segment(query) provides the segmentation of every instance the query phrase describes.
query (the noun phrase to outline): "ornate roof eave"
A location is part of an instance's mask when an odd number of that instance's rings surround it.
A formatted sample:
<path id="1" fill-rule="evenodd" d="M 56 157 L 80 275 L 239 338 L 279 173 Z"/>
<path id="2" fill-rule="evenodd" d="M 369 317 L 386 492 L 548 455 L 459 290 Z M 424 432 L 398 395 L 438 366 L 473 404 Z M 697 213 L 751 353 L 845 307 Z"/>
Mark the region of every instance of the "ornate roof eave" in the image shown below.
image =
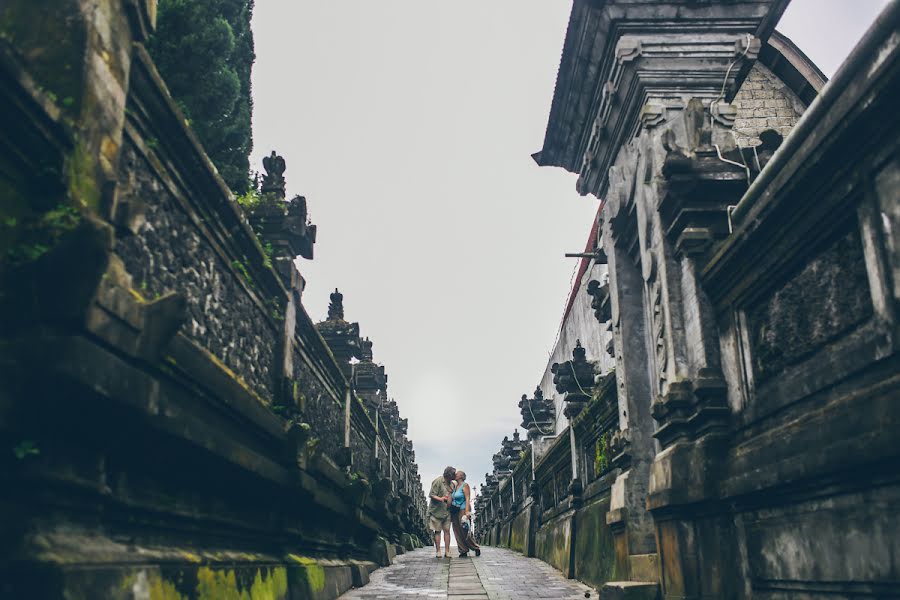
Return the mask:
<path id="1" fill-rule="evenodd" d="M 542 150 L 531 156 L 539 166 L 559 166 L 573 173 L 580 173 L 591 135 L 591 123 L 598 112 L 607 82 L 614 67 L 619 39 L 624 35 L 658 35 L 670 32 L 753 32 L 754 37 L 764 42 L 771 35 L 789 0 L 773 0 L 766 2 L 731 1 L 717 0 L 692 5 L 670 0 L 649 0 L 640 4 L 632 3 L 620 4 L 612 0 L 574 0 L 570 16 Z M 727 91 L 726 102 L 733 94 L 753 64 L 750 60 L 739 65 L 729 77 L 734 82 Z M 616 138 L 622 139 L 631 128 L 618 127 Z M 582 194 L 595 193 L 586 186 L 579 186 Z"/>

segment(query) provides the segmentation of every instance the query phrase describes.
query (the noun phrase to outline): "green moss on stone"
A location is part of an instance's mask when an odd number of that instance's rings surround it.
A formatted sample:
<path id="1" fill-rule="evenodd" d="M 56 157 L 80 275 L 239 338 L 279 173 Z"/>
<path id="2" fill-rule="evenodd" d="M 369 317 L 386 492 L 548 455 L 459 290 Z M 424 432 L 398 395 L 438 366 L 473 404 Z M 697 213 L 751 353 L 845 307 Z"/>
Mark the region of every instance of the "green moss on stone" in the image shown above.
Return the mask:
<path id="1" fill-rule="evenodd" d="M 234 570 L 214 570 L 208 567 L 201 567 L 197 573 L 197 579 L 196 600 L 281 600 L 286 596 L 288 588 L 287 573 L 285 567 L 277 567 L 265 570 L 257 569 L 250 589 L 241 589 Z"/>
<path id="2" fill-rule="evenodd" d="M 70 198 L 83 208 L 97 212 L 99 209 L 101 196 L 99 187 L 97 183 L 97 169 L 96 160 L 89 151 L 83 141 L 79 140 L 67 158 L 65 168 L 66 182 Z"/>
<path id="3" fill-rule="evenodd" d="M 63 98 L 63 106 L 69 114 L 76 114 L 80 105 L 83 70 L 82 66 L 86 50 L 86 29 L 82 12 L 76 0 L 70 0 L 54 5 L 54 10 L 47 10 L 45 3 L 28 0 L 4 0 L 0 9 L 0 39 L 8 40 L 22 56 L 28 71 L 51 99 Z"/>
<path id="4" fill-rule="evenodd" d="M 64 236 L 75 229 L 81 222 L 82 218 L 80 213 L 70 205 L 60 204 L 52 209 L 41 214 L 33 214 L 21 219 L 7 219 L 4 223 L 4 228 L 10 228 L 17 242 L 6 251 L 4 258 L 13 264 L 23 264 L 35 261 L 57 246 Z"/>
<path id="5" fill-rule="evenodd" d="M 155 575 L 149 578 L 149 594 L 150 600 L 187 600 L 177 589 L 173 584 Z"/>
<path id="6" fill-rule="evenodd" d="M 296 571 L 301 580 L 305 582 L 309 590 L 313 593 L 317 593 L 323 590 L 325 586 L 325 575 L 324 568 L 314 559 L 293 554 L 289 554 L 287 557 L 297 565 Z"/>

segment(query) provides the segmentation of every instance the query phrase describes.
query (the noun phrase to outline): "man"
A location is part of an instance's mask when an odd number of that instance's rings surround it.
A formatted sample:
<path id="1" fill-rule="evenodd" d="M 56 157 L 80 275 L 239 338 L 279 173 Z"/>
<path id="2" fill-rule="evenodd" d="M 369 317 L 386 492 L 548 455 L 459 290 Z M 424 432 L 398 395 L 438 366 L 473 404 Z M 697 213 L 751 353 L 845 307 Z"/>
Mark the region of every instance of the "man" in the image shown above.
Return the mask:
<path id="1" fill-rule="evenodd" d="M 436 554 L 436 558 L 441 558 L 440 548 L 441 544 L 441 532 L 443 532 L 445 547 L 444 558 L 450 558 L 450 535 L 451 521 L 448 507 L 451 493 L 451 482 L 455 477 L 456 470 L 451 466 L 447 466 L 442 475 L 436 478 L 432 483 L 430 491 L 430 499 L 428 511 L 430 526 L 434 534 L 434 539 Z"/>

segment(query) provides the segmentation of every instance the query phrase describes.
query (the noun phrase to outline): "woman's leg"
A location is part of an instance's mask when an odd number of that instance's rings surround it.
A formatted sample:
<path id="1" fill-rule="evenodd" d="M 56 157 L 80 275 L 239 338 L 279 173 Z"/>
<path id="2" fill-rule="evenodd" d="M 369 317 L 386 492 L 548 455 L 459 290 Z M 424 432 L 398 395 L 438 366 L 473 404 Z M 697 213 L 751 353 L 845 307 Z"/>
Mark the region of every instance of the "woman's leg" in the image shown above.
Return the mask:
<path id="1" fill-rule="evenodd" d="M 467 537 L 466 544 L 469 549 L 474 550 L 480 554 L 480 546 L 475 539 L 475 538 L 470 529 Z"/>
<path id="2" fill-rule="evenodd" d="M 468 552 L 469 549 L 467 543 L 466 534 L 461 525 L 460 519 L 461 511 L 453 511 L 451 514 L 451 520 L 454 533 L 460 553 Z"/>

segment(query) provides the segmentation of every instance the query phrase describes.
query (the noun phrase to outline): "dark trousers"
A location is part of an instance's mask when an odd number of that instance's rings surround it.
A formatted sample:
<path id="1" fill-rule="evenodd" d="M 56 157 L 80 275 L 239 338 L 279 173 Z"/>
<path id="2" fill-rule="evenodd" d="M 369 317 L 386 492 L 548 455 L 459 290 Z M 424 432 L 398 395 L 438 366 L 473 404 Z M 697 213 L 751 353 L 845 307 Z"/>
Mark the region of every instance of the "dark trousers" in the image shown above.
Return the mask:
<path id="1" fill-rule="evenodd" d="M 474 539 L 470 528 L 468 534 L 461 524 L 461 518 L 463 513 L 461 510 L 451 511 L 451 521 L 458 548 L 461 554 L 470 550 L 480 550 L 480 547 Z"/>

